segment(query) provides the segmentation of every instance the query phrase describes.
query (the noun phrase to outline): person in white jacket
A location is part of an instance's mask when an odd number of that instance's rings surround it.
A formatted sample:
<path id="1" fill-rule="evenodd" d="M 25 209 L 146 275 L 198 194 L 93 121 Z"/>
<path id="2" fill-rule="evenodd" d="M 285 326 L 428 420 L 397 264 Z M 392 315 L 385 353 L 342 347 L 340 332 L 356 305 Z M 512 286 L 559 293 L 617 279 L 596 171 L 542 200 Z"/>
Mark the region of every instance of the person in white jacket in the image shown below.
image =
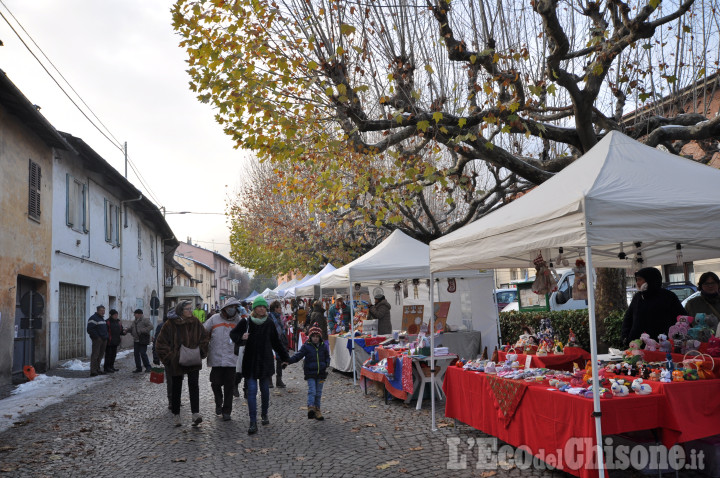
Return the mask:
<path id="1" fill-rule="evenodd" d="M 222 415 L 224 421 L 231 420 L 233 393 L 235 385 L 237 356 L 235 352 L 235 346 L 229 337 L 230 331 L 242 320 L 239 312 L 240 302 L 234 298 L 227 301 L 219 312 L 205 321 L 203 325 L 210 337 L 207 364 L 211 367 L 210 380 L 215 399 L 215 409 L 216 415 Z"/>

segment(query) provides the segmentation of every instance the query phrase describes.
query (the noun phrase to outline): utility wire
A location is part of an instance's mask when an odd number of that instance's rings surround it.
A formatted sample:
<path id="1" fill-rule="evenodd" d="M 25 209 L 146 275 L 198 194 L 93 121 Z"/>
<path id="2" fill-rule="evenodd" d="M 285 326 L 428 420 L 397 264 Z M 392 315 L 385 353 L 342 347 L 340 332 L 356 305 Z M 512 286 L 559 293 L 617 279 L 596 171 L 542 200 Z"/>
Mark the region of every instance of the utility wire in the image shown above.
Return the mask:
<path id="1" fill-rule="evenodd" d="M 97 116 L 57 68 L 13 14 L 4 2 L 0 0 L 0 4 L 4 7 L 13 19 L 52 66 L 82 103 L 105 129 L 107 134 L 90 118 L 67 92 L 32 50 L 4 14 L 0 10 L 0 15 L 32 56 L 82 115 L 87 119 L 94 128 L 114 146 L 125 154 L 124 148 L 107 127 Z M 128 156 L 127 160 L 136 176 L 151 198 L 157 205 L 161 204 L 136 167 Z"/>

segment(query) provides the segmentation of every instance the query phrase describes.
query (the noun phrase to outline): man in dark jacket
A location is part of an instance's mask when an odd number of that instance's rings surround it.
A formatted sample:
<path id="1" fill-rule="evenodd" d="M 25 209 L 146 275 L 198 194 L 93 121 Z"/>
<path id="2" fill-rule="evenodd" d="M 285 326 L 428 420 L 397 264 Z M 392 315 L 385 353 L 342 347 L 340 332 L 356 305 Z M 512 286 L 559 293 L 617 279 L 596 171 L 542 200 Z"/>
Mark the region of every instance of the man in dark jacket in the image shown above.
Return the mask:
<path id="1" fill-rule="evenodd" d="M 106 346 L 104 368 L 103 367 L 105 373 L 112 373 L 118 371 L 114 366 L 118 347 L 121 342 L 121 336 L 126 335 L 126 332 L 118 316 L 118 310 L 111 309 L 109 313 L 109 317 L 106 322 L 108 331 L 108 341 Z"/>
<path id="2" fill-rule="evenodd" d="M 328 338 L 328 322 L 324 314 L 325 312 L 323 305 L 321 300 L 316 300 L 313 305 L 313 309 L 311 314 L 309 320 L 306 320 L 306 324 L 305 329 L 307 334 L 309 334 L 309 328 L 315 326 L 319 327 L 322 332 L 322 339 L 327 342 Z"/>
<path id="3" fill-rule="evenodd" d="M 350 309 L 344 301 L 343 296 L 339 294 L 337 295 L 335 303 L 328 309 L 328 322 L 332 328 L 333 332 L 337 332 L 340 328 L 344 331 L 350 331 Z"/>
<path id="4" fill-rule="evenodd" d="M 624 316 L 621 335 L 623 344 L 626 348 L 630 341 L 640 338 L 641 333 L 646 333 L 656 340 L 659 334 L 668 334 L 668 330 L 676 321 L 678 315 L 688 315 L 678 298 L 673 292 L 662 288 L 662 276 L 659 270 L 653 267 L 649 267 L 638 270 L 635 274 L 638 291 L 634 296 Z"/>
<path id="5" fill-rule="evenodd" d="M 90 376 L 93 377 L 104 373 L 100 368 L 100 363 L 105 354 L 105 350 L 108 337 L 108 333 L 107 324 L 104 318 L 105 310 L 105 305 L 98 305 L 95 313 L 88 319 L 87 332 L 92 342 L 92 348 L 90 364 Z"/>
<path id="6" fill-rule="evenodd" d="M 151 370 L 150 362 L 147 355 L 147 347 L 151 341 L 151 334 L 153 327 L 149 318 L 144 317 L 142 309 L 135 309 L 134 314 L 135 319 L 129 330 L 134 340 L 134 356 L 136 368 L 132 373 L 137 373 L 142 372 L 142 365 L 145 365 L 145 371 L 149 373 Z"/>

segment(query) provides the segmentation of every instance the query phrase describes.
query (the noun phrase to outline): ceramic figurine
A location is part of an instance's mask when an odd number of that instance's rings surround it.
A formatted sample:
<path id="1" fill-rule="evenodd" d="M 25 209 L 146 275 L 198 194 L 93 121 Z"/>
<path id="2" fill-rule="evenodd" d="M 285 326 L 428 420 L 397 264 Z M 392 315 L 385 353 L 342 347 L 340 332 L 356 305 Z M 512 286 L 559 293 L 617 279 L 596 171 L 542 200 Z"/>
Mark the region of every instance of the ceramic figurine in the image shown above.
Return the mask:
<path id="1" fill-rule="evenodd" d="M 554 354 L 559 355 L 564 354 L 563 346 L 561 342 L 557 339 L 556 339 L 554 344 L 553 351 Z"/>
<path id="2" fill-rule="evenodd" d="M 496 366 L 495 362 L 491 361 L 487 363 L 485 367 L 485 373 L 490 374 L 495 374 L 497 373 Z"/>
<path id="3" fill-rule="evenodd" d="M 653 369 L 650 374 L 649 379 L 651 381 L 659 381 L 660 379 L 660 369 Z"/>
<path id="4" fill-rule="evenodd" d="M 545 342 L 542 342 L 540 346 L 537 351 L 537 356 L 547 356 L 548 354 L 548 350 L 547 350 Z"/>
<path id="5" fill-rule="evenodd" d="M 682 370 L 677 369 L 679 370 L 674 370 L 672 373 L 672 381 L 675 382 L 679 382 L 684 381 L 684 378 Z"/>
<path id="6" fill-rule="evenodd" d="M 568 342 L 566 346 L 569 347 L 577 347 L 577 340 L 575 335 L 571 328 L 570 330 L 569 328 Z"/>
<path id="7" fill-rule="evenodd" d="M 633 381 L 631 386 L 632 390 L 637 394 L 642 395 L 646 395 L 651 393 L 652 389 L 650 385 L 643 383 L 643 378 L 638 378 Z"/>

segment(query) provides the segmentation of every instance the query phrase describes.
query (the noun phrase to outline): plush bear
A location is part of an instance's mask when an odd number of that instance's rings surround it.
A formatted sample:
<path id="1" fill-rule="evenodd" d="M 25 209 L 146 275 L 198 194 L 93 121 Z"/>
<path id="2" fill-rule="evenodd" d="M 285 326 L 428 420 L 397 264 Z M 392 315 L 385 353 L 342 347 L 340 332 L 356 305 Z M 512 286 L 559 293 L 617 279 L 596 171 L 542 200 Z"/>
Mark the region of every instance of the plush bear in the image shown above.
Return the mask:
<path id="1" fill-rule="evenodd" d="M 684 341 L 681 349 L 681 353 L 684 354 L 688 353 L 690 351 L 694 350 L 698 350 L 701 341 L 690 339 Z"/>
<path id="2" fill-rule="evenodd" d="M 661 371 L 660 378 L 660 382 L 665 382 L 665 383 L 673 381 L 672 380 L 672 376 L 670 370 L 664 369 Z"/>
<path id="3" fill-rule="evenodd" d="M 677 317 L 677 322 L 669 328 L 668 336 L 674 340 L 684 340 L 688 334 L 688 331 L 692 322 L 693 318 L 692 316 L 681 316 L 683 315 Z"/>
<path id="4" fill-rule="evenodd" d="M 657 351 L 658 349 L 658 343 L 650 337 L 648 333 L 645 333 L 641 334 L 640 338 L 645 344 L 645 350 L 652 351 Z"/>
<path id="5" fill-rule="evenodd" d="M 629 389 L 625 384 L 625 380 L 620 380 L 610 379 L 611 384 L 611 390 L 614 396 L 619 396 L 621 397 L 629 395 Z"/>
<path id="6" fill-rule="evenodd" d="M 665 334 L 661 334 L 658 336 L 659 346 L 659 350 L 665 353 L 668 353 L 672 351 L 672 345 Z"/>

